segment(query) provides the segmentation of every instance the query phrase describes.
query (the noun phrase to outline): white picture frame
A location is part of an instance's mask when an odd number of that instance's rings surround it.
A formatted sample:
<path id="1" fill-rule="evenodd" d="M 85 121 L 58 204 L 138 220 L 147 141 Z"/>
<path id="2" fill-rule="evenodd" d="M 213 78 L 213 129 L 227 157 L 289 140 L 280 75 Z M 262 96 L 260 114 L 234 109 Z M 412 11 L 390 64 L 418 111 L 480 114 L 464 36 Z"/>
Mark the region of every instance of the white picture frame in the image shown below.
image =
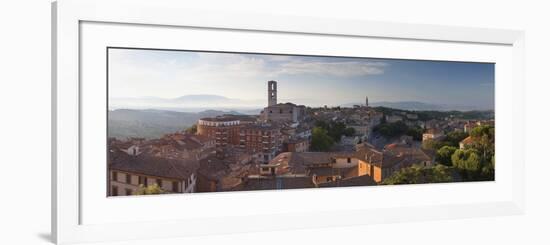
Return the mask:
<path id="1" fill-rule="evenodd" d="M 167 0 L 152 1 L 144 0 L 125 1 L 91 0 L 61 0 L 52 4 L 52 155 L 52 238 L 58 244 L 66 243 L 160 238 L 212 234 L 364 224 L 368 224 L 520 214 L 524 212 L 524 84 L 523 77 L 524 35 L 522 31 L 365 21 L 343 20 L 289 16 L 270 16 L 231 12 L 215 12 L 188 10 L 184 2 Z M 387 192 L 418 193 L 418 197 L 426 197 L 447 191 L 498 190 L 500 194 L 484 199 L 482 191 L 473 191 L 472 200 L 429 200 L 400 204 L 381 201 L 378 206 L 328 209 L 314 208 L 309 213 L 301 209 L 296 212 L 256 210 L 249 213 L 242 211 L 225 215 L 218 213 L 206 216 L 197 211 L 195 216 L 171 219 L 164 216 L 158 220 L 140 219 L 124 219 L 128 214 L 121 214 L 115 218 L 83 222 L 83 204 L 88 202 L 82 187 L 84 175 L 82 165 L 82 94 L 87 93 L 81 85 L 83 64 L 83 32 L 82 25 L 86 23 L 114 23 L 148 28 L 163 27 L 219 31 L 261 32 L 267 35 L 287 34 L 360 39 L 365 38 L 376 39 L 380 42 L 395 40 L 437 42 L 443 45 L 467 44 L 475 45 L 476 50 L 485 47 L 502 47 L 506 64 L 506 77 L 497 75 L 497 127 L 508 130 L 509 146 L 499 146 L 499 136 L 497 128 L 497 159 L 508 162 L 506 174 L 496 178 L 496 183 L 462 183 L 460 187 L 445 185 L 418 185 L 400 186 L 393 189 L 378 187 L 372 191 L 383 197 Z M 360 188 L 345 188 L 310 192 L 306 194 L 298 189 L 281 193 L 268 192 L 218 194 L 214 196 L 198 195 L 187 198 L 175 197 L 148 197 L 119 201 L 116 205 L 126 205 L 131 202 L 140 202 L 144 205 L 158 205 L 166 208 L 189 205 L 209 207 L 205 202 L 226 203 L 235 198 L 252 202 L 257 199 L 268 200 L 272 202 L 279 200 L 292 201 L 308 194 L 310 198 L 319 198 L 327 195 L 357 201 L 364 197 L 351 197 L 365 190 Z M 453 60 L 469 60 L 477 58 L 450 54 Z M 509 96 L 514 98 L 512 102 L 499 103 L 499 98 L 503 99 Z M 99 202 L 89 202 L 88 208 Z M 104 182 L 97 181 L 98 185 L 104 187 Z M 486 59 L 477 54 L 480 61 Z M 499 124 L 500 119 L 507 124 Z"/>

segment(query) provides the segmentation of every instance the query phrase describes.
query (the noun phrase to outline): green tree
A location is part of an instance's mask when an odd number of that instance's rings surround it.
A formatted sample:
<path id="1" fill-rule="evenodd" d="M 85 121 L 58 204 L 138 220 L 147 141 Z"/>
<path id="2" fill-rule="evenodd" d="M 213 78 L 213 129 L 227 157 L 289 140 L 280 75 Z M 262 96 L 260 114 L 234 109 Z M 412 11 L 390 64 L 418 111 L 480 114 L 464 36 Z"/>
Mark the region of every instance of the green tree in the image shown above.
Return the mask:
<path id="1" fill-rule="evenodd" d="M 449 167 L 442 165 L 438 164 L 430 170 L 432 170 L 431 178 L 432 180 L 433 181 L 429 183 L 437 183 L 450 182 L 453 180 L 452 177 L 452 169 Z"/>
<path id="2" fill-rule="evenodd" d="M 314 151 L 327 151 L 331 148 L 334 143 L 334 140 L 329 136 L 327 131 L 323 128 L 319 127 L 314 127 L 312 131 L 312 135 L 311 148 Z"/>
<path id="3" fill-rule="evenodd" d="M 186 129 L 185 130 L 186 133 L 195 134 L 197 133 L 197 124 L 194 124 L 190 127 L 189 127 Z"/>
<path id="4" fill-rule="evenodd" d="M 404 135 L 412 136 L 414 140 L 421 140 L 422 138 L 423 129 L 419 127 L 410 127 L 406 125 L 403 121 L 397 121 L 399 122 L 389 123 L 385 122 L 381 123 L 375 127 L 374 127 L 373 131 L 378 133 L 385 137 L 396 137 Z"/>
<path id="5" fill-rule="evenodd" d="M 471 130 L 470 135 L 474 141 L 472 148 L 474 148 L 480 153 L 482 158 L 484 162 L 488 164 L 492 161 L 492 157 L 494 156 L 494 148 L 495 150 L 494 141 L 495 137 L 494 126 L 485 125 L 476 127 Z"/>
<path id="6" fill-rule="evenodd" d="M 347 136 L 351 136 L 355 135 L 356 131 L 354 128 L 349 127 L 344 130 L 344 135 Z"/>
<path id="7" fill-rule="evenodd" d="M 456 150 L 452 157 L 452 165 L 458 169 L 461 173 L 462 177 L 467 180 L 477 180 L 480 175 L 480 171 L 482 167 L 482 161 L 476 149 L 466 149 L 464 150 Z"/>
<path id="8" fill-rule="evenodd" d="M 340 140 L 343 135 L 350 136 L 354 135 L 355 133 L 355 129 L 353 128 L 346 127 L 346 124 L 342 122 L 331 122 L 321 121 L 321 120 L 316 122 L 315 126 L 323 129 L 327 131 L 327 135 L 331 137 L 334 142 L 336 142 L 340 141 Z"/>
<path id="9" fill-rule="evenodd" d="M 448 133 L 445 138 L 445 141 L 449 143 L 449 145 L 457 147 L 459 146 L 460 141 L 464 140 L 467 136 L 468 138 L 468 133 L 467 133 L 460 131 L 454 131 L 449 133 Z"/>
<path id="10" fill-rule="evenodd" d="M 340 122 L 331 122 L 326 130 L 327 130 L 328 135 L 332 138 L 334 142 L 336 142 L 340 141 L 342 135 L 344 135 L 344 132 L 346 128 L 346 126 L 344 123 Z"/>
<path id="11" fill-rule="evenodd" d="M 448 166 L 452 166 L 452 156 L 458 148 L 451 146 L 443 146 L 436 152 L 436 156 L 435 160 L 439 163 Z"/>
<path id="12" fill-rule="evenodd" d="M 382 182 L 382 184 L 392 185 L 393 184 L 410 184 L 433 183 L 437 183 L 448 182 L 452 181 L 452 170 L 448 167 L 439 164 L 433 167 L 424 167 L 420 165 L 414 165 L 410 167 L 401 169 L 393 174 Z"/>
<path id="13" fill-rule="evenodd" d="M 139 187 L 135 192 L 134 190 L 133 195 L 145 195 L 162 194 L 166 193 L 166 191 L 156 184 L 155 184 L 144 187 L 146 186 L 142 185 L 139 185 Z"/>
<path id="14" fill-rule="evenodd" d="M 474 150 L 478 153 L 480 159 L 481 165 L 479 170 L 477 174 L 476 180 L 494 180 L 495 168 L 495 130 L 494 126 L 488 125 L 484 125 L 473 128 L 470 133 L 470 137 L 472 138 L 473 142 L 468 148 Z"/>
<path id="15" fill-rule="evenodd" d="M 413 138 L 413 140 L 420 141 L 422 140 L 423 129 L 419 127 L 409 127 L 406 132 L 406 135 L 412 136 Z"/>
<path id="16" fill-rule="evenodd" d="M 395 137 L 400 136 L 406 134 L 409 129 L 407 125 L 403 122 L 401 121 L 397 121 L 399 122 L 389 123 L 382 123 L 374 127 L 373 131 L 380 133 L 382 136 L 389 137 Z"/>
<path id="17" fill-rule="evenodd" d="M 422 147 L 423 149 L 436 151 L 442 147 L 445 146 L 441 141 L 431 139 L 427 139 L 422 142 Z"/>

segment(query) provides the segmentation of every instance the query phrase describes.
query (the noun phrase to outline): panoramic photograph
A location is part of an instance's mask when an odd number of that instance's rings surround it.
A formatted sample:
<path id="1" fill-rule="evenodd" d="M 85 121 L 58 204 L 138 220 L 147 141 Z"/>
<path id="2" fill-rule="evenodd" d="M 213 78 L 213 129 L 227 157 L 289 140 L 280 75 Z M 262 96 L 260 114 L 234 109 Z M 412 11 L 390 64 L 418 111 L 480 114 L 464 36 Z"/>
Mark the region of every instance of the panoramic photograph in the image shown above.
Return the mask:
<path id="1" fill-rule="evenodd" d="M 495 180 L 495 68 L 493 63 L 299 55 L 126 48 L 108 47 L 107 52 L 107 86 L 108 90 L 107 127 L 107 196 L 117 196 L 319 188 L 487 181 Z"/>

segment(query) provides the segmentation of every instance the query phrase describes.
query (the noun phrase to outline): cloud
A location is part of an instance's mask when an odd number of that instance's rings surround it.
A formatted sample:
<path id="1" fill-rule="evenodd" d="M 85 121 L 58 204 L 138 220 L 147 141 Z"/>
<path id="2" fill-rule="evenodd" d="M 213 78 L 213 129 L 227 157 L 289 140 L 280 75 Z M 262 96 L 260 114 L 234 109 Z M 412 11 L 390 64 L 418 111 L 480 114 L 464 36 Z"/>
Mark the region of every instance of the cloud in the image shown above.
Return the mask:
<path id="1" fill-rule="evenodd" d="M 296 61 L 290 62 L 281 65 L 281 69 L 280 73 L 293 75 L 304 74 L 325 75 L 343 77 L 348 77 L 372 75 L 383 74 L 387 64 L 382 62 L 358 62 L 354 61 L 332 62 L 311 62 Z"/>
<path id="2" fill-rule="evenodd" d="M 281 75 L 301 76 L 300 81 L 307 80 L 307 76 L 332 76 L 344 78 L 359 76 L 382 74 L 388 65 L 383 62 L 362 61 L 345 59 L 332 61 L 322 57 L 284 56 L 278 55 L 254 55 L 227 53 L 186 52 L 138 50 L 114 50 L 110 54 L 110 94 L 114 97 L 131 97 L 154 96 L 166 98 L 176 97 L 188 94 L 200 94 L 207 93 L 250 99 L 264 98 L 265 82 L 269 80 L 279 80 Z M 246 93 L 243 88 L 247 91 L 262 91 L 262 93 Z"/>

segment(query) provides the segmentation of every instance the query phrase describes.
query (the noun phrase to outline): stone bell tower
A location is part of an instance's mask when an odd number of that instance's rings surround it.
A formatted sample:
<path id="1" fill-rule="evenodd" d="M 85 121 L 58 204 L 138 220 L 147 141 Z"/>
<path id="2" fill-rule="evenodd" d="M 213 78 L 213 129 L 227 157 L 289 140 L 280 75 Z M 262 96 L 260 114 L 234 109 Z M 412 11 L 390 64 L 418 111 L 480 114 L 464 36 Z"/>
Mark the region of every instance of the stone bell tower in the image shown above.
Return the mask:
<path id="1" fill-rule="evenodd" d="M 272 106 L 277 104 L 277 82 L 275 81 L 268 81 L 268 106 Z"/>

